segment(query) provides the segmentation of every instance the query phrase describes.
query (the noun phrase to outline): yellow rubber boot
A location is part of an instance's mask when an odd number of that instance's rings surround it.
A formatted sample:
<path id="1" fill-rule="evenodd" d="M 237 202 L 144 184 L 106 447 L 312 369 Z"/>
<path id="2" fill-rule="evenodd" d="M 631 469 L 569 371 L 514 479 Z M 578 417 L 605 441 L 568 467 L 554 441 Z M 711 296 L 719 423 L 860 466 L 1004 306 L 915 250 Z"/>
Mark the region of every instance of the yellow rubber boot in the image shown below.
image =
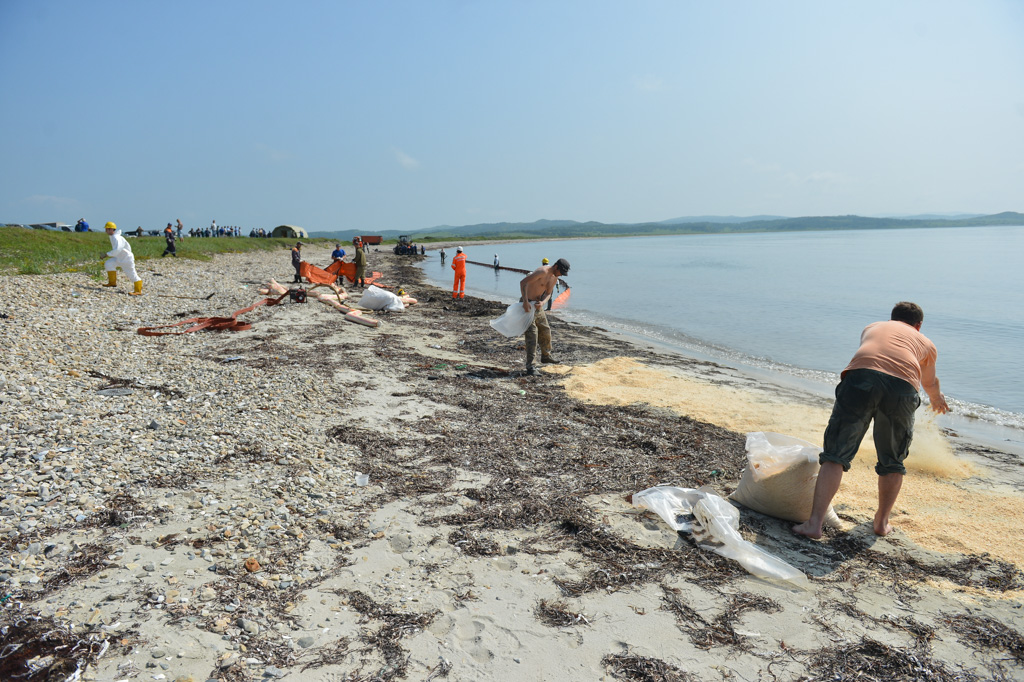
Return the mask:
<path id="1" fill-rule="evenodd" d="M 128 293 L 131 295 L 142 295 L 142 280 L 134 282 L 134 291 Z"/>
<path id="2" fill-rule="evenodd" d="M 112 271 L 107 271 L 108 279 L 108 283 L 103 285 L 105 287 L 113 287 L 117 286 L 117 275 L 116 270 Z"/>

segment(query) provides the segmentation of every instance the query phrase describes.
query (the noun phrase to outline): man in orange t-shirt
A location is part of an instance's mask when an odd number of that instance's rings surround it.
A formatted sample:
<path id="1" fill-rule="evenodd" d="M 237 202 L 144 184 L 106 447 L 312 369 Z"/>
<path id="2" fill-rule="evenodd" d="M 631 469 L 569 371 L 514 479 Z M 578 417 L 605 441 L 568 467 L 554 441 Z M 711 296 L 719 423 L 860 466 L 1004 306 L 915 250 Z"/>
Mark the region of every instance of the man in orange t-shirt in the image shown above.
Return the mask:
<path id="1" fill-rule="evenodd" d="M 793 527 L 795 533 L 816 539 L 821 537 L 824 516 L 840 486 L 844 472 L 848 470 L 870 423 L 874 421 L 873 437 L 878 457 L 877 467 L 879 501 L 873 524 L 875 534 L 885 536 L 891 532 L 890 515 L 902 485 L 905 469 L 903 462 L 907 456 L 913 434 L 914 414 L 921 401 L 918 392 L 922 386 L 929 396 L 932 410 L 940 414 L 949 410 L 935 373 L 937 354 L 936 346 L 920 332 L 923 319 L 923 310 L 914 303 L 900 302 L 893 308 L 890 321 L 869 324 L 862 333 L 860 347 L 841 375 L 841 381 L 836 390 L 836 401 L 825 433 L 811 515 L 807 522 Z"/>

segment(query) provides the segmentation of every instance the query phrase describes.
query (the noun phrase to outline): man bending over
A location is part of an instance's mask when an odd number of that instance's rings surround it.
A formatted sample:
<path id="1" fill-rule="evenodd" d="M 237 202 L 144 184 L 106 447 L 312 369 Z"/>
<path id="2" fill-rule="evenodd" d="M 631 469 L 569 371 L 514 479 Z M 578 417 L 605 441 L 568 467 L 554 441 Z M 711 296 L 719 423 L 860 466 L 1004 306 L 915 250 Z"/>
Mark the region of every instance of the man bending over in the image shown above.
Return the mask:
<path id="1" fill-rule="evenodd" d="M 558 363 L 551 355 L 551 333 L 544 309 L 545 303 L 552 294 L 557 281 L 568 274 L 570 266 L 566 259 L 558 259 L 552 266 L 543 265 L 521 280 L 521 299 L 524 311 L 529 313 L 531 304 L 535 310 L 534 319 L 525 332 L 526 356 L 526 374 L 531 375 L 535 374 L 534 359 L 539 338 L 542 363 Z"/>
<path id="2" fill-rule="evenodd" d="M 890 515 L 901 488 L 906 469 L 902 464 L 908 454 L 913 432 L 915 412 L 921 401 L 918 393 L 922 385 L 929 397 L 932 409 L 939 414 L 949 412 L 936 375 L 937 348 L 920 330 L 924 311 L 915 303 L 899 302 L 892 310 L 890 320 L 872 323 L 862 331 L 860 347 L 841 375 L 841 381 L 835 391 L 836 401 L 825 433 L 811 515 L 807 522 L 793 527 L 795 533 L 816 539 L 821 537 L 824 516 L 866 433 L 869 423 L 874 420 L 873 440 L 877 451 L 878 505 L 873 524 L 874 532 L 882 537 L 891 533 Z"/>

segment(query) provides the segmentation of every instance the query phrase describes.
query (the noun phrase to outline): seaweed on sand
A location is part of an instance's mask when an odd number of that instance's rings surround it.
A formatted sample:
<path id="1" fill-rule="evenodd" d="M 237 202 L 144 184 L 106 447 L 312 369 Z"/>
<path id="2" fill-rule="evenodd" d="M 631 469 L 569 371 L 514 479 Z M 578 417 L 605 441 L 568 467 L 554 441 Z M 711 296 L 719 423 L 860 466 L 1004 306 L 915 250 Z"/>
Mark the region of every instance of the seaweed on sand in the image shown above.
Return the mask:
<path id="1" fill-rule="evenodd" d="M 105 638 L 94 634 L 84 636 L 74 633 L 71 624 L 63 624 L 48 616 L 30 615 L 6 611 L 0 621 L 0 680 L 18 680 L 24 682 L 38 682 L 73 679 L 89 665 L 105 654 L 111 643 Z"/>
<path id="2" fill-rule="evenodd" d="M 120 492 L 111 496 L 104 502 L 102 510 L 86 519 L 81 524 L 86 527 L 119 526 L 126 526 L 151 515 L 130 493 Z"/>
<path id="3" fill-rule="evenodd" d="M 1024 664 L 1024 636 L 1002 623 L 991 618 L 979 616 L 961 615 L 946 617 L 945 621 L 957 635 L 960 640 L 969 645 L 989 649 L 1001 650 L 1007 652 L 1019 663 Z"/>
<path id="4" fill-rule="evenodd" d="M 94 543 L 83 546 L 63 563 L 55 574 L 51 576 L 45 581 L 42 590 L 32 595 L 32 599 L 38 599 L 46 596 L 78 580 L 90 577 L 100 571 L 108 565 L 106 557 L 111 551 L 111 547 Z"/>
<path id="5" fill-rule="evenodd" d="M 835 581 L 852 581 L 854 569 L 886 577 L 894 590 L 913 592 L 913 583 L 919 583 L 929 578 L 941 578 L 960 586 L 1003 592 L 1024 589 L 1024 573 L 1013 564 L 986 554 L 966 556 L 952 563 L 947 557 L 936 557 L 934 561 L 928 561 L 910 552 L 882 553 L 871 548 L 866 540 L 847 534 L 838 536 L 820 544 L 824 554 L 823 559 L 840 568 L 832 576 L 824 579 Z"/>
<path id="6" fill-rule="evenodd" d="M 541 600 L 535 608 L 535 614 L 540 621 L 545 624 L 554 627 L 567 627 L 581 625 L 590 625 L 590 620 L 582 613 L 578 613 L 571 611 L 566 603 L 561 601 L 555 601 Z"/>
<path id="7" fill-rule="evenodd" d="M 102 390 L 112 388 L 127 388 L 156 391 L 170 397 L 181 398 L 186 397 L 183 393 L 176 389 L 161 385 L 146 385 L 138 383 L 138 380 L 133 378 L 121 378 L 109 376 L 101 372 L 93 370 L 88 370 L 87 373 L 94 378 L 102 379 L 108 382 L 96 390 Z"/>
<path id="8" fill-rule="evenodd" d="M 674 613 L 679 628 L 689 636 L 693 644 L 701 649 L 709 649 L 714 646 L 727 646 L 743 651 L 749 651 L 751 647 L 747 638 L 736 632 L 735 627 L 741 615 L 746 611 L 755 610 L 767 613 L 778 612 L 781 608 L 778 603 L 768 598 L 746 593 L 742 593 L 732 596 L 726 609 L 716 618 L 710 622 L 699 613 L 681 600 L 679 590 L 662 584 L 663 598 L 662 609 Z"/>
<path id="9" fill-rule="evenodd" d="M 383 625 L 375 631 L 364 629 L 359 636 L 363 646 L 353 646 L 350 640 L 343 638 L 330 647 L 322 650 L 319 657 L 304 664 L 302 671 L 344 661 L 350 654 L 377 651 L 383 660 L 381 667 L 369 677 L 362 676 L 361 672 L 366 663 L 365 659 L 351 679 L 360 680 L 378 680 L 386 682 L 407 677 L 409 657 L 407 652 L 400 644 L 401 639 L 419 632 L 433 622 L 439 612 L 417 613 L 397 612 L 378 603 L 361 591 L 337 590 L 338 594 L 344 597 L 349 605 L 362 616 L 362 622 L 373 620 L 383 621 Z M 435 669 L 438 674 L 447 675 L 447 665 Z M 432 672 L 431 677 L 437 676 Z"/>
<path id="10" fill-rule="evenodd" d="M 954 671 L 940 661 L 931 660 L 925 651 L 915 649 L 909 650 L 890 646 L 866 637 L 847 647 L 836 645 L 830 646 L 817 652 L 807 664 L 816 679 L 843 680 L 856 680 L 866 682 L 916 682 L 922 680 L 941 682 L 967 682 L 979 679 L 972 674 L 961 670 Z"/>
<path id="11" fill-rule="evenodd" d="M 697 679 L 688 673 L 672 665 L 658 659 L 628 654 L 609 654 L 602 659 L 602 663 L 611 676 L 616 679 L 634 682 L 692 682 Z"/>

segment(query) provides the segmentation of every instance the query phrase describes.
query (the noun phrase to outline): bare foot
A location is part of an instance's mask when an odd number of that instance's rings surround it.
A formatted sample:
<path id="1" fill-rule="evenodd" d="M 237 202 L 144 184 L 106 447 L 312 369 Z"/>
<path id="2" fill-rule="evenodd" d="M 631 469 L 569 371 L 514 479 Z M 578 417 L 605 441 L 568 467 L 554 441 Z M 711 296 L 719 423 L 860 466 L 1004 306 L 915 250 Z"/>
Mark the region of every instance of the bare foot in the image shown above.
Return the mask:
<path id="1" fill-rule="evenodd" d="M 874 524 L 874 533 L 879 536 L 883 537 L 888 535 L 894 531 L 892 525 L 887 522 L 883 524 L 876 522 Z"/>
<path id="2" fill-rule="evenodd" d="M 815 527 L 810 525 L 810 522 L 806 522 L 801 524 L 793 526 L 792 530 L 795 534 L 807 537 L 813 539 L 820 539 L 822 536 L 822 530 L 820 526 Z"/>

